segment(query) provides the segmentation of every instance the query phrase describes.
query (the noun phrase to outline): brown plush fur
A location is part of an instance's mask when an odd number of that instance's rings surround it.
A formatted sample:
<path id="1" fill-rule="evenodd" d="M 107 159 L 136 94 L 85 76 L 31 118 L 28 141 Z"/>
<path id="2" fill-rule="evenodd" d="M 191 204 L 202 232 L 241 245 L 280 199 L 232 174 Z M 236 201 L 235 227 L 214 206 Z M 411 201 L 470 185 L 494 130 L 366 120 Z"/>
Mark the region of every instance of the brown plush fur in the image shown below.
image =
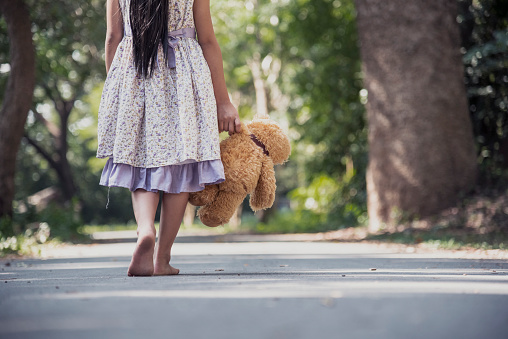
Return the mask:
<path id="1" fill-rule="evenodd" d="M 246 125 L 242 123 L 242 132 L 234 134 L 220 143 L 221 157 L 225 172 L 225 182 L 214 185 L 209 185 L 202 191 L 190 194 L 189 201 L 192 205 L 203 206 L 198 211 L 198 215 L 203 224 L 213 227 L 225 224 L 229 221 L 248 193 L 250 196 L 250 206 L 255 211 L 271 207 L 274 201 L 276 186 L 274 168 L 274 164 L 282 164 L 288 159 L 291 149 L 289 140 L 280 127 L 268 118 L 259 118 Z M 250 134 L 254 134 L 258 140 L 264 144 L 270 156 L 265 155 L 262 149 L 251 140 Z"/>

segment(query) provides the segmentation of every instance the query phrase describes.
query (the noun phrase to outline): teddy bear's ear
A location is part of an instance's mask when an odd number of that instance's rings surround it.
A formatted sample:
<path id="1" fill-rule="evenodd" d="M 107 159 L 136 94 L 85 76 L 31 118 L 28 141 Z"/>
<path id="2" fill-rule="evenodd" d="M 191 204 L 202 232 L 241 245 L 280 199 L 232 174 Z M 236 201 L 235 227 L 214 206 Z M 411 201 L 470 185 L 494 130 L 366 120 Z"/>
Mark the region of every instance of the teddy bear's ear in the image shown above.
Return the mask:
<path id="1" fill-rule="evenodd" d="M 288 159 L 291 152 L 291 148 L 289 139 L 282 129 L 271 119 L 261 117 L 263 118 L 255 119 L 247 125 L 252 134 L 254 134 L 258 140 L 264 144 L 274 164 L 282 164 Z"/>

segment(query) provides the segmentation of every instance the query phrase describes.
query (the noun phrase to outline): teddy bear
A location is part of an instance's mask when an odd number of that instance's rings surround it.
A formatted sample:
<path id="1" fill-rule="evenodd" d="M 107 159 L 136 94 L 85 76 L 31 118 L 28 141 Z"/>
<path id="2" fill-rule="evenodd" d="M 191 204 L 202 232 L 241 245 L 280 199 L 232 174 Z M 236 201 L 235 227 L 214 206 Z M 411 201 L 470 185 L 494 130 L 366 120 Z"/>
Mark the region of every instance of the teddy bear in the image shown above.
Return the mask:
<path id="1" fill-rule="evenodd" d="M 241 132 L 233 134 L 220 143 L 220 152 L 225 174 L 225 181 L 218 184 L 207 185 L 204 190 L 189 194 L 189 202 L 195 206 L 202 206 L 197 213 L 202 223 L 210 227 L 214 227 L 228 223 L 236 210 L 246 196 L 250 193 L 250 207 L 255 211 L 268 208 L 272 206 L 275 198 L 276 182 L 275 178 L 274 165 L 282 164 L 288 159 L 291 152 L 290 141 L 281 128 L 273 121 L 267 117 L 257 117 L 247 124 L 241 123 Z"/>

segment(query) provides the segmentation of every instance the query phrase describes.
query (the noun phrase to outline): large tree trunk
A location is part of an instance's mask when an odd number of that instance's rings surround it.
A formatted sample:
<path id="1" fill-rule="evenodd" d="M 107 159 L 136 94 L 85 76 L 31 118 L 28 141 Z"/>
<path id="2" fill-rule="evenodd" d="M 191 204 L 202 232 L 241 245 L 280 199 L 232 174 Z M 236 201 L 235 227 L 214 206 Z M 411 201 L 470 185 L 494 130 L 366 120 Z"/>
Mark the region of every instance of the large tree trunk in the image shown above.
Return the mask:
<path id="1" fill-rule="evenodd" d="M 456 18 L 457 5 L 455 0 L 356 0 L 360 46 L 365 77 L 364 83 L 368 93 L 367 109 L 369 129 L 369 163 L 367 175 L 368 206 L 371 231 L 376 231 L 385 224 L 389 225 L 397 222 L 400 217 L 423 217 L 434 214 L 456 202 L 459 194 L 471 188 L 476 179 L 476 165 L 471 123 L 468 113 L 461 58 L 459 53 L 460 39 Z"/>
<path id="2" fill-rule="evenodd" d="M 0 0 L 0 12 L 6 20 L 10 44 L 10 73 L 0 114 L 0 217 L 12 215 L 12 201 L 14 197 L 14 180 L 16 157 L 23 134 L 25 121 L 31 104 L 35 80 L 35 56 L 29 14 L 22 0 Z"/>

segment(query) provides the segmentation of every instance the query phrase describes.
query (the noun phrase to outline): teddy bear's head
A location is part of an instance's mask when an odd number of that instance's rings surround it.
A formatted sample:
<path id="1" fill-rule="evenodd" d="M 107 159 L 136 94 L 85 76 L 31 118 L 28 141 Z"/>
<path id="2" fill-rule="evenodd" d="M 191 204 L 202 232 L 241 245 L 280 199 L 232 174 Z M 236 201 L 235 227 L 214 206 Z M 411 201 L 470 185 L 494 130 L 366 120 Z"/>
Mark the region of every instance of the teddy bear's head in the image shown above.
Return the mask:
<path id="1" fill-rule="evenodd" d="M 274 164 L 282 164 L 288 159 L 291 153 L 291 149 L 290 142 L 287 136 L 279 126 L 275 122 L 268 118 L 256 118 L 247 125 L 250 133 L 254 134 L 259 141 L 264 144 L 267 151 Z"/>

